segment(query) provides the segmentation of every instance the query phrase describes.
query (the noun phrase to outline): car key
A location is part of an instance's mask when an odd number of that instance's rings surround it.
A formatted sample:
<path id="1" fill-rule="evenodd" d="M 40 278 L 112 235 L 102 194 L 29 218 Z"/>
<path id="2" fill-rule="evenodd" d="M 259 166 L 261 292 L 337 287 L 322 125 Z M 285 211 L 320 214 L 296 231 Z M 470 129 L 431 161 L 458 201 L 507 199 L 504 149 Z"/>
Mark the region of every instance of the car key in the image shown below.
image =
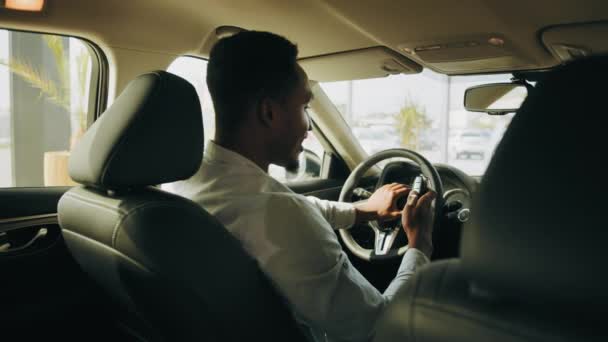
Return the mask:
<path id="1" fill-rule="evenodd" d="M 427 182 L 427 178 L 423 175 L 418 175 L 415 179 L 413 183 L 412 190 L 410 191 L 415 191 L 417 192 L 419 197 L 423 196 L 428 190 Z"/>

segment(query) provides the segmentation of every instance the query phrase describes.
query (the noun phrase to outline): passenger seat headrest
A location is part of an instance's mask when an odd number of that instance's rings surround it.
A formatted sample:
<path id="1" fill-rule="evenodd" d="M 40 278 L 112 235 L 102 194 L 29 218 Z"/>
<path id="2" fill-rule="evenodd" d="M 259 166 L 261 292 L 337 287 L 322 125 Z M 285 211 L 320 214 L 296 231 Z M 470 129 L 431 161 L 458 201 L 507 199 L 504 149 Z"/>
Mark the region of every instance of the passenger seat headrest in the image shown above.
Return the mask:
<path id="1" fill-rule="evenodd" d="M 88 130 L 72 152 L 69 163 L 69 174 L 74 181 L 99 188 L 115 190 L 153 185 L 185 179 L 193 175 L 200 166 L 204 146 L 203 126 L 199 98 L 193 86 L 187 81 L 175 75 L 162 71 L 155 71 L 140 76 L 130 82 L 122 93 Z"/>
<path id="2" fill-rule="evenodd" d="M 608 93 L 605 88 L 608 77 L 608 57 L 598 57 L 575 62 L 557 69 L 549 74 L 535 87 L 513 119 L 490 163 L 474 201 L 472 223 L 464 228 L 461 246 L 463 268 L 477 288 L 527 300 L 573 302 L 600 305 L 608 305 L 608 248 L 608 228 L 606 218 L 606 172 L 602 165 L 607 155 L 603 138 L 607 136 L 605 122 L 608 117 Z"/>

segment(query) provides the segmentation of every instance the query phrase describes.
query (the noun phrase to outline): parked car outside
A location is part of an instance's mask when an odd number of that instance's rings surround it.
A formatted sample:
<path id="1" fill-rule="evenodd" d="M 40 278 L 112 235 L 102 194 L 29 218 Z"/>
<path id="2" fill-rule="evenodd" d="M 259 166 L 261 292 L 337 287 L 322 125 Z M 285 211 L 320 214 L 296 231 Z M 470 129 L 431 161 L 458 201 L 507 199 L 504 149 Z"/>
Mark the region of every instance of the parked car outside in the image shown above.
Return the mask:
<path id="1" fill-rule="evenodd" d="M 473 158 L 482 160 L 485 159 L 490 140 L 490 135 L 484 131 L 466 130 L 455 136 L 451 143 L 450 142 L 453 157 L 454 155 L 456 159 L 473 159 Z"/>

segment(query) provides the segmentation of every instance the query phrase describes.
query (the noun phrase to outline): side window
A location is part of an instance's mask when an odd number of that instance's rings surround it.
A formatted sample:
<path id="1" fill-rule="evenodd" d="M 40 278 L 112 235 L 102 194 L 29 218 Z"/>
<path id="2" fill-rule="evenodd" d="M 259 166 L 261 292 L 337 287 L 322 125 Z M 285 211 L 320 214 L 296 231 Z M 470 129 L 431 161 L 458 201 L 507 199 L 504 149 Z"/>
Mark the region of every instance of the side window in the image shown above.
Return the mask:
<path id="1" fill-rule="evenodd" d="M 0 29 L 0 187 L 29 187 L 74 185 L 67 172 L 67 163 L 71 149 L 83 134 L 96 109 L 99 62 L 97 55 L 89 44 L 79 39 L 54 35 L 13 31 Z"/>
<path id="2" fill-rule="evenodd" d="M 207 61 L 199 58 L 183 56 L 178 58 L 168 67 L 167 71 L 177 75 L 189 81 L 195 88 L 198 94 L 201 103 L 203 119 L 205 140 L 213 139 L 215 130 L 214 118 L 215 114 L 211 97 L 208 90 L 206 83 Z M 313 132 L 309 132 L 308 137 L 303 143 L 303 147 L 307 150 L 300 157 L 300 169 L 296 172 L 288 172 L 282 167 L 271 165 L 269 169 L 269 174 L 276 179 L 283 182 L 287 181 L 300 180 L 319 177 L 320 173 L 321 159 L 324 153 L 322 145 L 319 142 Z"/>

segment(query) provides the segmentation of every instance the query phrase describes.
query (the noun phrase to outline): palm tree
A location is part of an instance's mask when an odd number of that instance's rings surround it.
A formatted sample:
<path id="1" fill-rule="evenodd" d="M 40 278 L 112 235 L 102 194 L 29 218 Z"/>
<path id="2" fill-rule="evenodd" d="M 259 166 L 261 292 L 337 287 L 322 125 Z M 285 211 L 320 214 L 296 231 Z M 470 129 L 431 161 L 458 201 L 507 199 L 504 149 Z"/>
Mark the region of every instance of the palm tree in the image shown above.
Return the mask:
<path id="1" fill-rule="evenodd" d="M 26 60 L 13 59 L 7 60 L 0 60 L 0 64 L 8 68 L 11 72 L 19 77 L 33 87 L 40 90 L 40 97 L 43 97 L 62 108 L 71 114 L 72 122 L 72 131 L 71 148 L 79 136 L 86 130 L 86 115 L 85 106 L 80 100 L 73 106 L 70 96 L 70 71 L 67 63 L 69 51 L 66 47 L 62 37 L 54 35 L 43 35 L 43 39 L 47 48 L 51 51 L 55 62 L 56 69 L 58 76 L 58 80 L 53 80 L 48 73 L 36 67 Z M 91 59 L 89 55 L 85 53 L 81 53 L 76 58 L 76 66 L 77 88 L 72 91 L 78 91 L 78 94 L 85 94 L 87 77 L 91 63 Z"/>
<path id="2" fill-rule="evenodd" d="M 418 105 L 407 99 L 404 105 L 395 116 L 401 137 L 401 143 L 403 147 L 414 150 L 417 150 L 419 146 L 419 135 L 422 130 L 430 127 L 432 122 L 427 116 L 425 108 Z"/>

